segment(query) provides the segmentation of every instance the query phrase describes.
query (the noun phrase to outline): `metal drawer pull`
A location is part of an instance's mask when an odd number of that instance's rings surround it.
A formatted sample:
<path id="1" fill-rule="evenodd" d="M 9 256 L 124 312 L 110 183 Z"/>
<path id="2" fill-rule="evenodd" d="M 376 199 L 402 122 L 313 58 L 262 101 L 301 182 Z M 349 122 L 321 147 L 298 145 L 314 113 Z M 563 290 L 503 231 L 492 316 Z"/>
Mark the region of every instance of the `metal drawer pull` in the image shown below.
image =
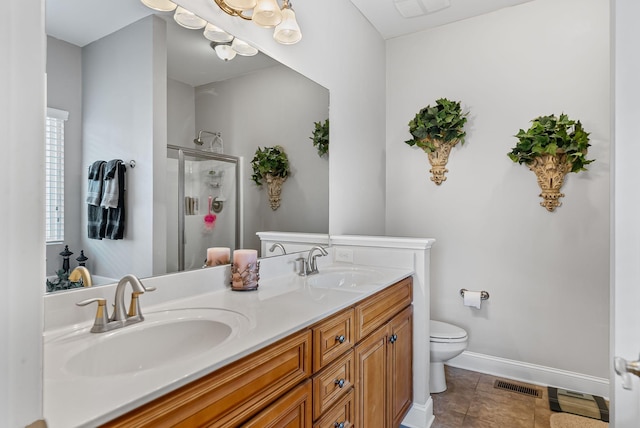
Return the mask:
<path id="1" fill-rule="evenodd" d="M 344 343 L 346 339 L 344 335 L 338 335 L 340 336 L 336 336 L 335 340 L 339 342 L 340 343 Z"/>
<path id="2" fill-rule="evenodd" d="M 396 334 L 392 334 L 389 339 L 389 342 L 393 344 L 394 343 L 397 341 L 397 336 Z"/>
<path id="3" fill-rule="evenodd" d="M 334 428 L 345 428 L 345 422 L 339 422 L 341 423 L 335 422 L 334 424 Z"/>
<path id="4" fill-rule="evenodd" d="M 343 388 L 345 384 L 345 379 L 338 379 L 333 382 L 340 388 Z"/>

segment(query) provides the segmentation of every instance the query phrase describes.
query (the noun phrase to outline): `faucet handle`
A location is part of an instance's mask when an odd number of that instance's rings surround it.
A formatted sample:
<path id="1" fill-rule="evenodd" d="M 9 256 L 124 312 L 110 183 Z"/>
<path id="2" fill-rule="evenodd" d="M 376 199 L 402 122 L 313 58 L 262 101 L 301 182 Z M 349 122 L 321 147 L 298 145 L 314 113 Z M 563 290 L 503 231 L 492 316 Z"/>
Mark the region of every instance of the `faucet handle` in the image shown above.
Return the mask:
<path id="1" fill-rule="evenodd" d="M 129 309 L 127 315 L 127 317 L 133 317 L 138 316 L 143 319 L 143 318 L 141 314 L 139 300 L 138 298 L 140 294 L 144 294 L 141 292 L 132 292 L 131 297 Z"/>
<path id="2" fill-rule="evenodd" d="M 77 306 L 86 306 L 97 301 L 98 305 L 93 327 L 91 328 L 91 332 L 101 332 L 106 331 L 108 320 L 107 312 L 106 307 L 106 298 L 93 298 L 85 300 L 76 303 Z"/>
<path id="3" fill-rule="evenodd" d="M 144 290 L 144 292 L 151 292 L 156 290 L 156 287 L 150 286 L 151 287 L 147 287 L 142 284 L 142 286 Z"/>
<path id="4" fill-rule="evenodd" d="M 300 276 L 306 276 L 307 270 L 307 262 L 305 258 L 303 257 L 299 257 L 294 260 L 294 262 L 296 266 L 297 274 Z"/>

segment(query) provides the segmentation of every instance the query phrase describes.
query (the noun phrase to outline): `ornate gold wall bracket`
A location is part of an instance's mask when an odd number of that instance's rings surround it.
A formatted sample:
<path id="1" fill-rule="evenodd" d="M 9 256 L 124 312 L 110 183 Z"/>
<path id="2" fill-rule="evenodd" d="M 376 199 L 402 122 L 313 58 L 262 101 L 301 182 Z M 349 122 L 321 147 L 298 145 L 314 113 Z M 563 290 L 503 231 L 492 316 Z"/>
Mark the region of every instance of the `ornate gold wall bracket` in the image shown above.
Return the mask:
<path id="1" fill-rule="evenodd" d="M 564 178 L 567 173 L 571 171 L 571 165 L 567 161 L 566 155 L 562 154 L 551 155 L 545 154 L 535 158 L 533 162 L 528 165 L 529 169 L 533 171 L 537 177 L 538 183 L 542 191 L 540 195 L 544 200 L 539 204 L 552 213 L 556 208 L 561 205 L 560 198 L 566 196 L 559 191 L 563 184 Z"/>
<path id="2" fill-rule="evenodd" d="M 272 210 L 276 210 L 280 207 L 282 186 L 287 177 L 274 176 L 270 174 L 266 174 L 267 189 L 270 203 Z"/>
<path id="3" fill-rule="evenodd" d="M 450 153 L 452 147 L 456 145 L 460 140 L 457 140 L 446 142 L 438 140 L 424 140 L 429 141 L 435 146 L 434 152 L 426 148 L 422 149 L 427 153 L 429 161 L 432 167 L 429 172 L 433 175 L 429 178 L 437 185 L 439 185 L 448 178 L 444 175 L 449 171 L 446 167 Z"/>

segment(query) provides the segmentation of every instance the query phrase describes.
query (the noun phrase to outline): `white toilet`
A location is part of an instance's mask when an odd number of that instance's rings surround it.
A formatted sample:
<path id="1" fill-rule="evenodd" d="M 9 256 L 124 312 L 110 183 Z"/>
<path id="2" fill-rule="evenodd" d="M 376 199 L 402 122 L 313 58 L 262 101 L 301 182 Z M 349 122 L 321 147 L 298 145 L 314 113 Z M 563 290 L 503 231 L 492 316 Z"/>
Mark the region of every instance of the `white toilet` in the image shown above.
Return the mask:
<path id="1" fill-rule="evenodd" d="M 445 391 L 447 388 L 443 363 L 461 354 L 467 348 L 468 342 L 467 332 L 463 329 L 454 325 L 438 321 L 430 320 L 430 393 L 439 393 Z"/>

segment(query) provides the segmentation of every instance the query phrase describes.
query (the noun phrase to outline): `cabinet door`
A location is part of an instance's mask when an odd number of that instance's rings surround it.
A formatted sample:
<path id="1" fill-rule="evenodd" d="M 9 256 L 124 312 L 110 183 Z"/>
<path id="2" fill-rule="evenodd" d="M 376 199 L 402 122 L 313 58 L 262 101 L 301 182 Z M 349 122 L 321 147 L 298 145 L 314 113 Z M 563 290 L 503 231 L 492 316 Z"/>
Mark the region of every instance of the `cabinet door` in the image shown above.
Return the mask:
<path id="1" fill-rule="evenodd" d="M 386 346 L 388 326 L 385 325 L 360 342 L 355 348 L 356 378 L 355 388 L 356 396 L 356 427 L 369 428 L 385 428 L 389 426 L 390 421 L 387 410 L 387 355 Z"/>
<path id="2" fill-rule="evenodd" d="M 402 420 L 412 404 L 412 392 L 413 388 L 412 381 L 413 377 L 412 372 L 412 319 L 413 307 L 409 306 L 390 321 L 389 326 L 389 335 L 387 343 L 389 378 L 389 404 L 390 416 L 392 420 L 392 427 L 399 427 Z"/>
<path id="3" fill-rule="evenodd" d="M 312 428 L 311 396 L 312 391 L 311 384 L 311 380 L 306 381 L 279 399 L 243 426 L 245 428 Z"/>

